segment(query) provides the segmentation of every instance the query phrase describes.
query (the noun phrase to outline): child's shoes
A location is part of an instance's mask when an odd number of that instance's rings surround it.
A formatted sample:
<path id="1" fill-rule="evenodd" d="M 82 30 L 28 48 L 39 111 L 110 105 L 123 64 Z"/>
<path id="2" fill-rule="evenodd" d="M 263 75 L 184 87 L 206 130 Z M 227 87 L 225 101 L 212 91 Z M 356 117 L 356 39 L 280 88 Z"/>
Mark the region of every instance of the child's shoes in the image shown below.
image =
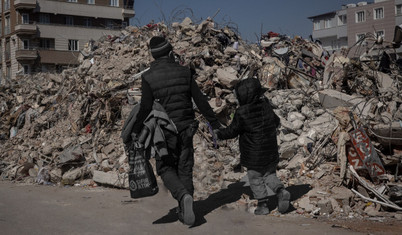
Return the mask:
<path id="1" fill-rule="evenodd" d="M 259 200 L 257 206 L 257 207 L 254 212 L 255 215 L 265 215 L 270 213 L 267 202 L 266 203 L 266 199 L 262 200 Z"/>
<path id="2" fill-rule="evenodd" d="M 282 190 L 281 188 L 277 194 L 278 200 L 278 211 L 283 214 L 287 212 L 289 208 L 290 204 L 290 200 L 291 196 L 290 192 L 282 188 Z"/>

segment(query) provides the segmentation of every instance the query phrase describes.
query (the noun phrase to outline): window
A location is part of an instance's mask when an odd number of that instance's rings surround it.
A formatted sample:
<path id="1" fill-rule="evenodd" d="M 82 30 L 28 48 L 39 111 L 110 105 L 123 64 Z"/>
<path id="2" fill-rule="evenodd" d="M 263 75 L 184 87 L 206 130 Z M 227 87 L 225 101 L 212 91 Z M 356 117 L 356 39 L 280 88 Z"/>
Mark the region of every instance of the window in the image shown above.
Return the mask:
<path id="1" fill-rule="evenodd" d="M 65 24 L 68 25 L 74 25 L 74 18 L 71 16 L 66 16 L 65 19 Z"/>
<path id="2" fill-rule="evenodd" d="M 92 19 L 88 18 L 85 18 L 84 21 L 84 25 L 87 27 L 91 27 L 92 25 Z"/>
<path id="3" fill-rule="evenodd" d="M 23 48 L 24 50 L 28 50 L 29 48 L 29 39 L 23 39 Z"/>
<path id="4" fill-rule="evenodd" d="M 356 42 L 360 41 L 358 40 L 363 40 L 365 38 L 365 34 L 357 34 L 356 37 Z"/>
<path id="5" fill-rule="evenodd" d="M 397 4 L 399 5 L 396 5 L 395 9 L 396 7 L 396 15 L 401 15 L 402 13 L 402 4 Z"/>
<path id="6" fill-rule="evenodd" d="M 331 42 L 332 50 L 336 50 L 340 48 L 339 44 L 340 44 L 338 40 L 332 40 Z"/>
<path id="7" fill-rule="evenodd" d="M 324 27 L 327 28 L 331 28 L 332 27 L 331 20 L 332 19 L 326 19 L 324 22 Z"/>
<path id="8" fill-rule="evenodd" d="M 365 20 L 365 12 L 363 11 L 358 11 L 360 12 L 356 12 L 356 23 L 364 22 Z"/>
<path id="9" fill-rule="evenodd" d="M 48 14 L 42 14 L 41 12 L 40 16 L 40 20 L 39 18 L 40 23 L 45 24 L 49 24 L 50 22 L 50 15 Z"/>
<path id="10" fill-rule="evenodd" d="M 1 37 L 3 33 L 3 30 L 1 18 L 0 16 L 0 37 Z M 1 45 L 1 41 L 0 39 L 0 43 Z M 0 4 L 1 6 L 1 2 Z"/>
<path id="11" fill-rule="evenodd" d="M 119 0 L 110 0 L 110 6 L 117 7 L 119 6 Z"/>
<path id="12" fill-rule="evenodd" d="M 8 60 L 6 61 L 10 60 L 10 57 L 11 53 L 10 55 L 11 50 L 10 39 L 8 39 L 10 38 L 6 39 L 5 46 L 5 60 Z"/>
<path id="13" fill-rule="evenodd" d="M 384 17 L 384 9 L 382 8 L 377 8 L 375 9 L 374 10 L 374 19 L 383 19 Z"/>
<path id="14" fill-rule="evenodd" d="M 79 49 L 79 41 L 77 40 L 71 40 L 71 38 L 68 42 L 68 50 L 71 51 L 78 51 Z"/>
<path id="15" fill-rule="evenodd" d="M 46 73 L 47 72 L 49 71 L 47 65 L 42 64 L 41 69 L 41 71 Z"/>
<path id="16" fill-rule="evenodd" d="M 314 30 L 319 30 L 320 28 L 320 21 L 314 21 L 313 25 L 314 23 Z"/>
<path id="17" fill-rule="evenodd" d="M 90 4 L 95 4 L 95 0 L 87 0 L 87 3 Z"/>
<path id="18" fill-rule="evenodd" d="M 10 0 L 4 0 L 4 11 L 8 11 L 10 8 Z"/>
<path id="19" fill-rule="evenodd" d="M 10 16 L 6 16 L 5 19 L 5 32 L 3 33 L 8 34 L 10 33 Z"/>
<path id="20" fill-rule="evenodd" d="M 106 20 L 106 27 L 110 29 L 113 29 L 114 25 L 114 24 L 113 20 Z"/>
<path id="21" fill-rule="evenodd" d="M 27 13 L 23 13 L 21 14 L 22 20 L 22 24 L 29 24 L 29 14 Z"/>
<path id="22" fill-rule="evenodd" d="M 377 31 L 376 34 L 377 38 L 380 37 L 384 38 L 385 34 L 384 30 L 379 30 L 381 31 Z"/>
<path id="23" fill-rule="evenodd" d="M 41 45 L 39 45 L 41 49 L 51 49 L 52 47 L 51 43 L 51 39 L 47 38 L 40 38 L 40 42 L 39 44 Z"/>
<path id="24" fill-rule="evenodd" d="M 7 65 L 6 68 L 6 77 L 9 81 L 11 78 L 11 65 Z"/>
<path id="25" fill-rule="evenodd" d="M 338 18 L 338 25 L 346 25 L 347 24 L 347 20 L 345 19 L 347 19 L 346 15 L 339 15 Z"/>
<path id="26" fill-rule="evenodd" d="M 23 66 L 23 70 L 24 74 L 30 74 L 31 73 L 31 69 L 30 65 L 24 64 Z"/>

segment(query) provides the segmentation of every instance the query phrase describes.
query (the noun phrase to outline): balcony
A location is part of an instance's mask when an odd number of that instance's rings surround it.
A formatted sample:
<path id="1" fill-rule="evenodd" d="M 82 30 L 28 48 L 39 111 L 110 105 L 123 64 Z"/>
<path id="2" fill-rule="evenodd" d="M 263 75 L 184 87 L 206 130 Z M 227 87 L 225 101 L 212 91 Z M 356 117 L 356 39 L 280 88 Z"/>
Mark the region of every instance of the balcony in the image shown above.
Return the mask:
<path id="1" fill-rule="evenodd" d="M 15 26 L 15 31 L 17 35 L 27 35 L 27 34 L 31 35 L 35 35 L 37 32 L 37 28 L 36 24 L 19 24 Z"/>
<path id="2" fill-rule="evenodd" d="M 36 0 L 40 6 L 40 12 L 53 13 L 53 14 L 78 16 L 99 18 L 114 19 L 118 19 L 123 20 L 123 11 L 121 7 L 113 7 L 102 5 L 93 5 L 74 3 L 74 4 L 64 1 L 59 0 L 55 1 L 51 0 Z M 130 12 L 134 11 L 129 9 L 129 13 Z"/>
<path id="3" fill-rule="evenodd" d="M 79 64 L 78 59 L 77 59 L 80 52 L 78 51 L 64 51 L 52 50 L 40 49 L 39 52 L 40 59 L 40 63 L 45 64 L 67 65 L 77 65 Z"/>
<path id="4" fill-rule="evenodd" d="M 314 30 L 312 34 L 313 38 L 319 39 L 321 38 L 336 37 L 337 39 L 345 37 L 347 37 L 347 25 L 344 25 L 340 26 L 336 26 L 334 27 L 317 30 Z"/>
<path id="5" fill-rule="evenodd" d="M 36 7 L 36 0 L 15 0 L 14 2 L 14 6 L 16 10 L 25 9 L 35 9 Z"/>
<path id="6" fill-rule="evenodd" d="M 127 9 L 123 8 L 122 10 L 123 18 L 130 18 L 135 16 L 135 12 L 134 9 Z"/>
<path id="7" fill-rule="evenodd" d="M 25 60 L 34 60 L 38 58 L 38 51 L 36 50 L 27 50 L 21 49 L 16 51 L 16 58 L 18 61 Z"/>

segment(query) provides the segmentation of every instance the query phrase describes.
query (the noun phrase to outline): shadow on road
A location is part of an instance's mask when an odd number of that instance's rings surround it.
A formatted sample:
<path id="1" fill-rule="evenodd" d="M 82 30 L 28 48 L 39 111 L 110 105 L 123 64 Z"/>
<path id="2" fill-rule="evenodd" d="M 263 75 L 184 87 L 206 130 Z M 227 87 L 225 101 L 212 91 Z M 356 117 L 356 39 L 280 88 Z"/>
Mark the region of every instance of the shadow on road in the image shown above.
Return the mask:
<path id="1" fill-rule="evenodd" d="M 245 187 L 243 182 L 237 182 L 229 185 L 227 189 L 224 189 L 216 193 L 212 194 L 206 199 L 194 202 L 194 210 L 196 218 L 195 224 L 191 227 L 196 227 L 201 225 L 207 222 L 205 218 L 206 215 L 216 209 L 221 207 L 226 204 L 232 203 L 238 201 L 241 197 L 242 194 L 248 194 L 252 200 L 253 196 L 252 192 L 249 186 Z M 292 194 L 291 200 L 293 201 L 301 197 L 308 192 L 311 188 L 311 186 L 307 184 L 302 185 L 297 185 L 288 187 L 287 190 Z M 160 218 L 153 222 L 153 224 L 159 224 L 170 223 L 174 222 L 178 220 L 178 216 L 176 212 L 176 207 L 169 210 L 168 214 Z M 277 206 L 277 199 L 275 195 L 271 195 L 273 196 L 268 197 L 268 204 L 270 211 L 274 210 Z M 288 212 L 295 210 L 292 205 Z"/>

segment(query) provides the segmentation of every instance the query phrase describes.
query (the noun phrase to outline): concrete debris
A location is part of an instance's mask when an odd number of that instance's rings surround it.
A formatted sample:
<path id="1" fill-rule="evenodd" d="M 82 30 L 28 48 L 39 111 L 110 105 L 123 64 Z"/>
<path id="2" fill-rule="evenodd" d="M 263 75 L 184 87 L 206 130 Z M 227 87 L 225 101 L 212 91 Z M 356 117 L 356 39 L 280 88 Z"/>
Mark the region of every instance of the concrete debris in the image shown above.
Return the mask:
<path id="1" fill-rule="evenodd" d="M 323 199 L 323 200 L 318 201 L 317 205 L 320 209 L 320 213 L 326 215 L 330 215 L 333 211 L 333 209 L 331 201 L 327 199 Z"/>
<path id="2" fill-rule="evenodd" d="M 61 183 L 65 185 L 73 185 L 77 179 L 78 179 L 82 176 L 84 176 L 84 173 L 82 168 L 76 168 L 64 173 L 62 177 Z"/>
<path id="3" fill-rule="evenodd" d="M 94 171 L 93 177 L 93 181 L 99 184 L 107 185 L 120 188 L 124 188 L 128 189 L 129 185 L 128 184 L 128 174 L 125 173 L 121 174 L 117 172 L 108 172 L 98 171 Z"/>
<path id="4" fill-rule="evenodd" d="M 132 108 L 141 98 L 141 74 L 148 70 L 152 59 L 148 47 L 149 39 L 156 35 L 165 35 L 173 45 L 177 62 L 193 69 L 195 79 L 222 123 L 229 124 L 237 104 L 233 91 L 234 86 L 243 78 L 256 76 L 267 90 L 265 95 L 271 102 L 275 112 L 281 118 L 281 124 L 277 132 L 280 156 L 278 171 L 281 179 L 288 187 L 309 184 L 313 189 L 306 195 L 293 200 L 297 213 L 333 216 L 379 216 L 387 209 L 399 210 L 401 203 L 402 112 L 401 74 L 396 63 L 389 72 L 378 72 L 375 59 L 368 62 L 346 56 L 345 50 L 329 55 L 319 44 L 298 37 L 292 38 L 272 32 L 262 36 L 260 45 L 248 44 L 228 27 L 218 28 L 210 17 L 197 26 L 189 17 L 181 22 L 175 22 L 169 27 L 162 23 L 141 27 L 128 27 L 122 31 L 121 37 L 103 37 L 96 41 L 91 41 L 80 55 L 80 65 L 75 68 L 69 68 L 58 74 L 42 73 L 24 76 L 15 80 L 6 80 L 0 87 L 0 172 L 2 179 L 44 184 L 80 185 L 80 182 L 90 182 L 91 186 L 104 185 L 128 189 L 128 162 L 120 134 L 124 122 Z M 205 199 L 210 195 L 228 187 L 231 183 L 239 182 L 247 173 L 239 164 L 239 148 L 237 139 L 218 142 L 219 149 L 215 149 L 205 120 L 197 113 L 200 126 L 194 138 L 195 156 L 194 177 L 195 199 Z M 360 148 L 352 145 L 347 137 L 355 128 L 350 117 L 351 112 L 357 125 L 364 129 L 371 141 L 370 151 L 377 153 L 386 170 L 380 178 L 372 179 L 363 166 L 358 166 Z M 244 194 L 232 207 L 252 212 L 257 202 Z"/>

